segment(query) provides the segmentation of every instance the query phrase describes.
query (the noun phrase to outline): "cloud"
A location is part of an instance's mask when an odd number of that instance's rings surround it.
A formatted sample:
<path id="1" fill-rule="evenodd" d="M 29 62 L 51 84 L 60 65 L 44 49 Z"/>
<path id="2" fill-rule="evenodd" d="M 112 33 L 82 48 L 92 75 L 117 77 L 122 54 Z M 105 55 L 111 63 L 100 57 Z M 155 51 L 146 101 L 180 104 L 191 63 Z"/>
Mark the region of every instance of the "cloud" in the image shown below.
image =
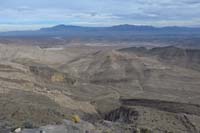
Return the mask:
<path id="1" fill-rule="evenodd" d="M 128 23 L 129 24 L 142 24 L 158 26 L 167 25 L 167 24 L 172 25 L 179 25 L 187 25 L 191 26 L 196 25 L 200 17 L 200 0 L 136 0 L 81 0 L 77 1 L 65 0 L 58 0 L 54 1 L 46 0 L 0 0 L 0 26 L 4 28 L 13 24 L 12 28 L 13 27 L 18 27 L 27 25 L 27 27 L 31 27 L 31 25 L 38 25 L 32 27 L 36 27 L 48 25 L 54 25 L 62 23 L 76 25 L 97 26 Z"/>
<path id="2" fill-rule="evenodd" d="M 198 0 L 181 0 L 179 1 L 185 4 L 200 4 L 200 1 Z"/>

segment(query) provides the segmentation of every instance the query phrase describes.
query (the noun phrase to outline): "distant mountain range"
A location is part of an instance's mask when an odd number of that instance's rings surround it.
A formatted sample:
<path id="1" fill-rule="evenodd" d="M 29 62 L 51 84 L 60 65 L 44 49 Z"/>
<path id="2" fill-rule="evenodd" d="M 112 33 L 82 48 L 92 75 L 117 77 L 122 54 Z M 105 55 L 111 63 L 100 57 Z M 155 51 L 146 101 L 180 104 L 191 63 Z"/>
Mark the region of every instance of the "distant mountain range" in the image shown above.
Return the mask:
<path id="1" fill-rule="evenodd" d="M 0 32 L 0 43 L 9 44 L 24 44 L 28 45 L 29 44 L 34 45 L 45 46 L 66 45 L 70 45 L 70 43 L 84 44 L 111 45 L 122 45 L 139 46 L 143 45 L 160 46 L 167 46 L 171 45 L 179 47 L 188 48 L 200 48 L 200 28 L 182 27 L 178 27 L 174 26 L 170 27 L 161 27 L 145 26 L 129 25 L 120 25 L 108 27 L 85 27 L 69 25 L 59 25 L 47 28 L 42 28 L 38 30 L 32 31 L 18 31 L 4 32 Z"/>
<path id="2" fill-rule="evenodd" d="M 126 24 L 124 25 L 120 25 L 109 27 L 85 27 L 69 25 L 59 25 L 52 27 L 46 28 L 42 28 L 38 30 L 32 31 L 18 31 L 2 32 L 1 31 L 0 36 L 59 36 L 84 36 L 117 36 L 125 35 L 145 34 L 145 35 L 156 34 L 200 34 L 200 28 L 182 27 L 178 27 L 174 26 L 170 27 L 158 27 L 148 26 L 144 26 L 130 25 Z"/>

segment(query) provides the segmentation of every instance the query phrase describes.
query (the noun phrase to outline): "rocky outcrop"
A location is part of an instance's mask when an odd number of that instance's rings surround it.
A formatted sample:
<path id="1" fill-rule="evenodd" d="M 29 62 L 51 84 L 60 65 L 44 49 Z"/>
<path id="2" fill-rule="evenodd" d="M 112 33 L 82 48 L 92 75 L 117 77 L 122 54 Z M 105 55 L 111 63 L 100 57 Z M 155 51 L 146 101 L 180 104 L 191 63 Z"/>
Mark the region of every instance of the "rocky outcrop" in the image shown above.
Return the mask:
<path id="1" fill-rule="evenodd" d="M 176 113 L 183 113 L 187 114 L 200 116 L 200 105 L 191 104 L 185 103 L 172 102 L 166 101 L 147 99 L 121 99 L 121 101 L 123 105 L 132 106 L 141 106 L 146 107 L 153 108 L 169 112 Z"/>
<path id="2" fill-rule="evenodd" d="M 137 111 L 132 108 L 124 107 L 123 106 L 117 109 L 112 111 L 105 115 L 105 120 L 116 122 L 127 123 L 133 123 L 137 121 L 139 114 Z"/>

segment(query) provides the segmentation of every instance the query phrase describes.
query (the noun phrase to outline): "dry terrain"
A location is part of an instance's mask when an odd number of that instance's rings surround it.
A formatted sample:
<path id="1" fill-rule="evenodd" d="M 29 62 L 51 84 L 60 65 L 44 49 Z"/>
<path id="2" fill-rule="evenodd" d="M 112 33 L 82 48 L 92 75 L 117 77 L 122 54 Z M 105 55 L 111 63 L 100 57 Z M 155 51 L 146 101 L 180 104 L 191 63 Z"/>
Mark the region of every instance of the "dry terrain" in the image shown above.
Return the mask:
<path id="1" fill-rule="evenodd" d="M 111 46 L 70 46 L 63 48 L 41 48 L 37 46 L 19 45 L 10 45 L 0 44 L 0 132 L 4 133 L 8 132 L 19 127 L 24 129 L 21 133 L 39 133 L 40 129 L 50 133 L 81 132 L 111 133 L 140 133 L 200 133 L 200 50 L 193 51 L 181 49 L 173 47 L 155 48 L 149 50 L 144 48 L 123 48 Z M 72 115 L 77 115 L 81 118 L 81 122 L 76 124 L 71 121 Z"/>

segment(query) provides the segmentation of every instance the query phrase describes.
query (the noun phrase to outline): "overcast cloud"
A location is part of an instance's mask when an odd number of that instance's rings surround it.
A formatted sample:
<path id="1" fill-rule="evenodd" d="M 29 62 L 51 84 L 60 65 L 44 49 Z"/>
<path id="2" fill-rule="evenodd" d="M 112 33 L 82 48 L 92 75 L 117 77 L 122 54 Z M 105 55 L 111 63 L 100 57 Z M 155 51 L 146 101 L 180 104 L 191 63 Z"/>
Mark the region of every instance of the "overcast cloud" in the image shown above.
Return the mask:
<path id="1" fill-rule="evenodd" d="M 51 26 L 59 24 L 73 25 L 90 26 L 108 26 L 122 24 L 149 25 L 158 26 L 200 26 L 200 0 L 78 0 L 74 1 L 68 0 L 0 0 L 0 31 L 16 30 L 37 29 L 37 28 Z"/>

